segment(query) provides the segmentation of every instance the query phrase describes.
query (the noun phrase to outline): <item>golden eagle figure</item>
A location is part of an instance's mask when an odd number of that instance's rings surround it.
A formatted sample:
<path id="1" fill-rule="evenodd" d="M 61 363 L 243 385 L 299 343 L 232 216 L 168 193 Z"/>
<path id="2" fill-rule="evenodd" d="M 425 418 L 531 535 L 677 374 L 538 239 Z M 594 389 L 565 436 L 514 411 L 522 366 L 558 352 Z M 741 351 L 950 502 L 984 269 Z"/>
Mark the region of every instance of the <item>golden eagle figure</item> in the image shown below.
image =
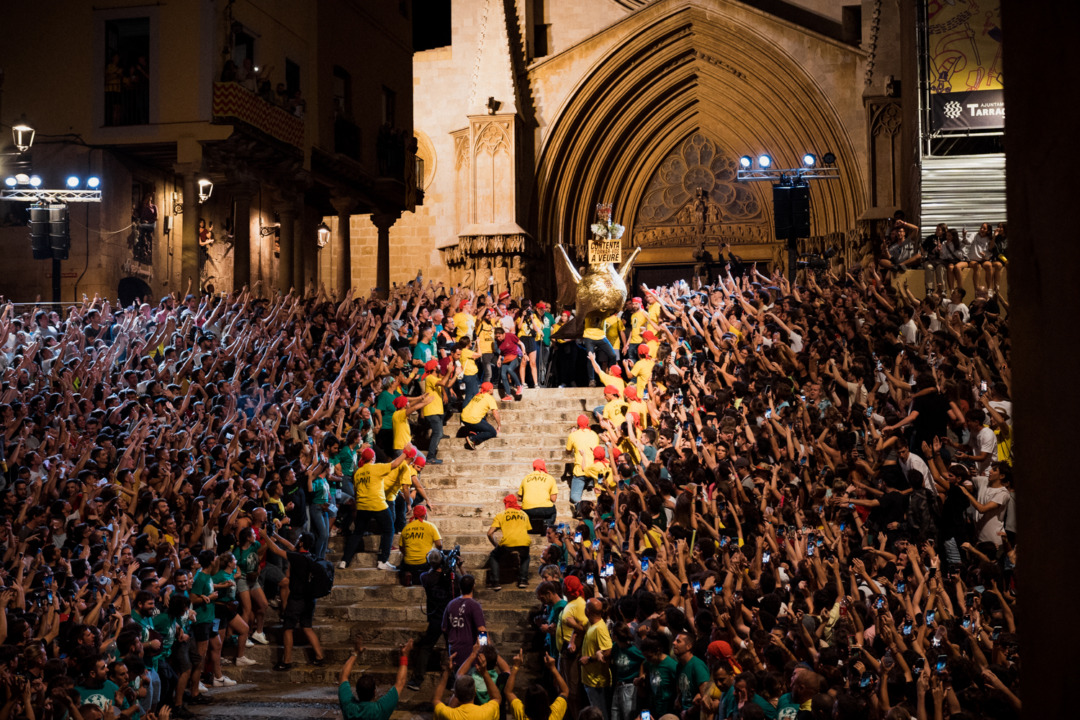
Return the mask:
<path id="1" fill-rule="evenodd" d="M 586 317 L 596 315 L 600 320 L 622 310 L 628 296 L 626 279 L 641 248 L 637 247 L 629 258 L 617 270 L 611 262 L 589 264 L 584 273 L 579 273 L 561 243 L 555 247 L 565 266 L 557 273 L 560 280 L 560 299 L 573 297 L 575 305 L 575 317 L 553 336 L 559 339 L 569 339 L 581 337 Z M 557 258 L 556 263 L 558 269 L 560 264 Z"/>

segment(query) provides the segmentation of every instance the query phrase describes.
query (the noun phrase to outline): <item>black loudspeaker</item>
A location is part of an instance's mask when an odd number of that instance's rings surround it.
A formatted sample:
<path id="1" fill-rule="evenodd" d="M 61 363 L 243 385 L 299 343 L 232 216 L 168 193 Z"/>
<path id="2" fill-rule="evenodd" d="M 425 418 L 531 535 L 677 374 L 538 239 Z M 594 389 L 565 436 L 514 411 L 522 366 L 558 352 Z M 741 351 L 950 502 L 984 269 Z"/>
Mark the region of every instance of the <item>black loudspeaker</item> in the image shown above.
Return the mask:
<path id="1" fill-rule="evenodd" d="M 810 208 L 809 187 L 805 185 L 796 186 L 784 185 L 773 185 L 775 235 L 777 239 L 787 239 L 793 236 L 797 238 L 806 238 L 810 236 Z"/>
<path id="2" fill-rule="evenodd" d="M 49 208 L 49 238 L 51 250 L 51 257 L 57 260 L 68 260 L 70 244 L 68 209 L 66 205 L 54 205 Z"/>
<path id="3" fill-rule="evenodd" d="M 30 240 L 34 260 L 50 259 L 52 256 L 50 248 L 50 239 L 49 235 L 50 229 L 50 211 L 48 207 L 31 206 L 29 210 L 30 219 L 29 223 L 30 233 Z"/>

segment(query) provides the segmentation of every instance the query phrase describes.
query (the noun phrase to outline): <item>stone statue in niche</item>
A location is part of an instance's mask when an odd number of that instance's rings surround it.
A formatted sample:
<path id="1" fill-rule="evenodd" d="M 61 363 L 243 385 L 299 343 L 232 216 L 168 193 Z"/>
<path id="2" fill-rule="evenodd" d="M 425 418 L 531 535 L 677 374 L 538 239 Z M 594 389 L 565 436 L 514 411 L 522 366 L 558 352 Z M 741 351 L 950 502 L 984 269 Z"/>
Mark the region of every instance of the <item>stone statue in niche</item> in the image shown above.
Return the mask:
<path id="1" fill-rule="evenodd" d="M 510 290 L 511 298 L 519 300 L 526 297 L 526 287 L 527 283 L 526 266 L 520 255 L 514 255 L 511 259 L 511 265 L 509 273 Z"/>
<path id="2" fill-rule="evenodd" d="M 497 294 L 510 290 L 509 274 L 506 262 L 506 258 L 501 255 L 495 256 L 494 265 L 495 289 Z"/>
<path id="3" fill-rule="evenodd" d="M 472 290 L 475 286 L 475 259 L 470 257 L 466 257 L 463 264 L 461 274 L 460 284 L 463 289 L 468 289 Z"/>
<path id="4" fill-rule="evenodd" d="M 494 277 L 492 274 L 490 260 L 488 257 L 484 256 L 478 259 L 475 281 L 475 291 L 479 294 L 487 291 L 489 287 L 494 283 Z"/>

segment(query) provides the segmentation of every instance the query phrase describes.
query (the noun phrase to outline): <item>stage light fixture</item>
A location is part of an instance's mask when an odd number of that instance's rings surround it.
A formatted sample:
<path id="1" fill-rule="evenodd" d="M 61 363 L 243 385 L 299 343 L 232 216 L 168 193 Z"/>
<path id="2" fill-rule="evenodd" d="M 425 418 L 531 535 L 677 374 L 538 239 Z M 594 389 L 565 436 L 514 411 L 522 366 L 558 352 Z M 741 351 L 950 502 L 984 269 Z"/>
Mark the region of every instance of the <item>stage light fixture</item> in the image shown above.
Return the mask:
<path id="1" fill-rule="evenodd" d="M 17 185 L 17 181 L 14 176 L 10 176 L 5 179 L 5 184 L 9 187 L 14 187 Z"/>
<path id="2" fill-rule="evenodd" d="M 80 182 L 79 178 L 76 176 L 69 176 L 66 181 L 67 187 L 71 189 L 77 188 Z"/>
<path id="3" fill-rule="evenodd" d="M 772 164 L 772 160 L 770 156 L 766 154 L 763 154 L 758 157 L 758 166 L 762 169 L 766 169 L 770 168 Z"/>
<path id="4" fill-rule="evenodd" d="M 804 166 L 809 168 L 814 166 L 816 163 L 816 157 L 810 153 L 806 153 L 803 157 L 803 162 Z"/>
<path id="5" fill-rule="evenodd" d="M 42 183 L 42 179 L 38 175 L 34 175 L 29 178 L 29 186 L 36 188 L 40 187 Z"/>
<path id="6" fill-rule="evenodd" d="M 92 176 L 87 179 L 86 184 L 88 188 L 93 189 L 97 189 L 100 184 L 100 180 L 97 176 Z"/>
<path id="7" fill-rule="evenodd" d="M 753 162 L 752 158 L 749 156 L 742 156 L 740 159 L 740 166 L 744 169 L 748 169 L 752 166 Z"/>
<path id="8" fill-rule="evenodd" d="M 825 165 L 828 166 L 835 164 L 836 160 L 835 154 L 831 152 L 826 152 L 823 156 L 822 160 Z"/>

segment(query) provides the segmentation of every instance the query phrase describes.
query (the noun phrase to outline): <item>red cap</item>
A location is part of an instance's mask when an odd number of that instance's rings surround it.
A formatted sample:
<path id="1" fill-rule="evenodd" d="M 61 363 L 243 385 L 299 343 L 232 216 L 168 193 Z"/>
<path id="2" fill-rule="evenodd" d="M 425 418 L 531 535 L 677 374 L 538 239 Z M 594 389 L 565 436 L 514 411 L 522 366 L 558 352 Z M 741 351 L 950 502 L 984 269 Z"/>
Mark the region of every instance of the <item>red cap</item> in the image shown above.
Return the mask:
<path id="1" fill-rule="evenodd" d="M 616 462 L 623 453 L 616 447 L 612 447 L 612 457 Z"/>
<path id="2" fill-rule="evenodd" d="M 432 359 L 425 363 L 424 368 L 425 372 L 431 372 L 435 371 L 438 367 L 438 360 Z"/>
<path id="3" fill-rule="evenodd" d="M 568 318 L 572 315 L 571 311 L 567 310 L 562 311 L 562 315 L 564 318 Z"/>
<path id="4" fill-rule="evenodd" d="M 422 505 L 418 505 L 413 508 L 413 515 L 414 519 L 423 519 L 427 516 L 427 511 L 426 507 Z"/>
<path id="5" fill-rule="evenodd" d="M 362 465 L 370 462 L 374 460 L 376 455 L 373 449 L 369 447 L 363 449 L 360 455 L 360 464 Z"/>
<path id="6" fill-rule="evenodd" d="M 418 469 L 421 469 L 426 466 L 426 459 L 423 455 L 417 454 L 413 462 L 413 466 Z"/>
<path id="7" fill-rule="evenodd" d="M 624 396 L 628 399 L 637 399 L 637 385 L 628 385 L 624 391 Z"/>
<path id="8" fill-rule="evenodd" d="M 644 344 L 638 346 L 637 352 L 639 356 L 643 358 L 649 358 L 650 352 L 648 346 Z"/>
<path id="9" fill-rule="evenodd" d="M 605 387 L 604 392 L 606 394 L 619 395 L 620 392 L 615 386 L 609 385 Z"/>
<path id="10" fill-rule="evenodd" d="M 707 653 L 716 658 L 730 658 L 733 654 L 732 648 L 728 642 L 722 640 L 718 640 L 710 643 L 707 648 Z"/>
<path id="11" fill-rule="evenodd" d="M 546 462 L 542 459 L 537 459 L 533 461 L 533 469 L 537 471 L 542 471 L 546 472 Z"/>
<path id="12" fill-rule="evenodd" d="M 632 411 L 628 415 L 634 426 L 640 426 L 640 417 L 639 413 Z"/>
<path id="13" fill-rule="evenodd" d="M 643 339 L 647 341 L 652 341 L 656 340 L 655 334 L 650 330 L 644 330 L 642 334 Z"/>
<path id="14" fill-rule="evenodd" d="M 408 460 L 412 460 L 418 456 L 418 452 L 415 446 L 411 444 L 409 444 L 404 447 L 402 452 Z"/>
<path id="15" fill-rule="evenodd" d="M 609 374 L 615 377 L 622 377 L 622 372 L 621 368 L 617 365 L 612 365 L 609 369 Z"/>
<path id="16" fill-rule="evenodd" d="M 578 427 L 583 429 L 589 427 L 589 418 L 584 414 L 580 414 L 577 419 L 577 423 Z"/>
<path id="17" fill-rule="evenodd" d="M 547 308 L 547 304 L 542 301 L 538 302 L 535 306 L 537 309 L 543 310 Z"/>
<path id="18" fill-rule="evenodd" d="M 510 292 L 505 290 L 500 293 L 498 297 L 500 301 L 502 301 L 510 298 Z"/>
<path id="19" fill-rule="evenodd" d="M 642 302 L 641 298 L 637 297 L 633 297 L 635 298 L 632 298 L 632 304 L 636 305 L 637 306 L 642 306 Z"/>
<path id="20" fill-rule="evenodd" d="M 485 393 L 489 393 L 493 391 L 493 387 L 492 383 L 488 382 L 483 382 L 480 387 L 480 392 Z"/>
<path id="21" fill-rule="evenodd" d="M 604 460 L 606 457 L 606 452 L 604 446 L 598 446 L 593 449 L 593 455 L 595 460 Z"/>
<path id="22" fill-rule="evenodd" d="M 579 597 L 583 594 L 583 587 L 580 579 L 572 575 L 564 578 L 564 588 L 566 592 L 566 595 L 572 599 Z"/>
<path id="23" fill-rule="evenodd" d="M 406 407 L 408 403 L 408 398 L 404 396 L 398 396 L 393 400 L 393 404 L 396 409 L 402 409 Z"/>
<path id="24" fill-rule="evenodd" d="M 520 508 L 517 496 L 513 494 L 508 494 L 503 498 L 504 506 L 508 509 L 516 509 Z"/>

